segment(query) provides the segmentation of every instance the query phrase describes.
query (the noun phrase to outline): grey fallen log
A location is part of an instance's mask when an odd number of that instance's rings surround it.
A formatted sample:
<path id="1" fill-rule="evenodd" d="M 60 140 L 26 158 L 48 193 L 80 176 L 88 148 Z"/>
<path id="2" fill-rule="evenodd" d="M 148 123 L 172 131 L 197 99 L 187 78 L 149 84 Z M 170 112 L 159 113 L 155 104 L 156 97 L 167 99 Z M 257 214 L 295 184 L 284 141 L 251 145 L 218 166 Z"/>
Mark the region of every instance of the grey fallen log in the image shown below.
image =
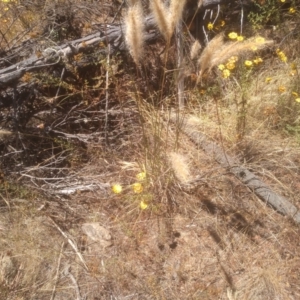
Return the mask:
<path id="1" fill-rule="evenodd" d="M 240 162 L 226 154 L 220 146 L 213 142 L 209 141 L 205 135 L 201 133 L 193 126 L 189 123 L 189 119 L 186 120 L 181 123 L 181 130 L 197 145 L 205 151 L 208 155 L 212 157 L 223 167 L 228 169 L 233 174 L 243 183 L 249 188 L 262 200 L 274 208 L 278 212 L 291 218 L 298 224 L 300 224 L 300 210 L 284 197 L 279 195 L 275 192 L 266 184 L 254 174 L 247 169 L 241 166 Z M 172 122 L 178 122 L 178 116 L 173 115 L 169 116 Z"/>

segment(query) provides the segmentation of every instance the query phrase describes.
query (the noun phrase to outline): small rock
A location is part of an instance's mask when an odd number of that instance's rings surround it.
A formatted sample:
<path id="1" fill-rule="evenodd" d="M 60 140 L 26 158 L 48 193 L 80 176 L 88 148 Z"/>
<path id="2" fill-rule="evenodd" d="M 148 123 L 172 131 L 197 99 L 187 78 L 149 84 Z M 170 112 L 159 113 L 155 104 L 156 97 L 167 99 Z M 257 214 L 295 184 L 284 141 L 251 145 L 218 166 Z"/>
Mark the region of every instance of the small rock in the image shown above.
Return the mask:
<path id="1" fill-rule="evenodd" d="M 99 243 L 103 248 L 104 248 L 108 247 L 112 245 L 111 236 L 108 230 L 102 226 L 98 223 L 86 223 L 82 225 L 82 229 L 83 231 L 88 237 L 91 241 Z"/>

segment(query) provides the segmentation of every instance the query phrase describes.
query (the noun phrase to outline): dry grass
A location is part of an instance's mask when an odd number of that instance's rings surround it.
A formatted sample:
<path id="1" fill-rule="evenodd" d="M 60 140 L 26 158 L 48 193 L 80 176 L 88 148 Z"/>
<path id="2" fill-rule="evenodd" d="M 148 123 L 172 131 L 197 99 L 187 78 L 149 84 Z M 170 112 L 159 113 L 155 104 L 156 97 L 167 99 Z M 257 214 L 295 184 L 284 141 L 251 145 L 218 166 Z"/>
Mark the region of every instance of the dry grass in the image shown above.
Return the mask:
<path id="1" fill-rule="evenodd" d="M 87 147 L 88 161 L 70 171 L 79 182 L 89 181 L 98 182 L 98 189 L 75 193 L 68 196 L 46 194 L 33 185 L 18 187 L 19 182 L 0 184 L 0 295 L 10 300 L 49 299 L 213 299 L 245 300 L 280 299 L 299 299 L 300 265 L 300 229 L 287 218 L 275 212 L 204 152 L 196 147 L 180 130 L 183 115 L 178 116 L 178 123 L 170 124 L 165 108 L 176 102 L 171 91 L 164 103 L 164 110 L 151 104 L 149 99 L 155 99 L 156 93 L 150 94 L 147 99 L 132 91 L 133 80 L 128 72 L 125 85 L 116 87 L 123 92 L 117 102 L 131 110 L 131 116 L 125 115 L 115 133 L 114 144 L 109 148 L 97 142 Z M 275 190 L 300 208 L 300 165 L 299 134 L 287 132 L 287 124 L 295 129 L 299 124 L 299 105 L 291 95 L 290 91 L 300 92 L 296 76 L 287 76 L 291 68 L 272 56 L 265 58 L 265 66 L 255 70 L 246 83 L 248 93 L 246 130 L 243 139 L 237 139 L 236 123 L 238 114 L 236 100 L 243 94 L 237 78 L 225 81 L 218 77 L 218 92 L 211 93 L 208 87 L 204 95 L 199 96 L 199 87 L 187 91 L 189 102 L 185 110 L 193 127 L 224 147 L 230 154 L 239 158 L 242 163 Z M 245 53 L 247 43 L 224 45 L 222 36 L 217 36 L 200 55 L 201 70 L 207 70 L 234 54 Z M 105 233 L 106 244 L 86 234 L 86 223 L 97 223 Z M 142 193 L 135 193 L 132 188 L 140 172 L 146 172 L 146 178 L 140 182 L 143 187 Z M 110 185 L 117 182 L 123 186 L 122 194 L 113 194 Z M 286 86 L 285 93 L 278 93 L 278 84 Z M 132 55 L 138 63 L 140 53 L 138 48 Z M 148 204 L 146 210 L 140 207 L 141 200 Z M 0 130 L 0 136 L 11 135 L 4 130 Z M 268 83 L 264 82 L 266 77 L 274 78 Z M 136 1 L 132 1 L 133 9 L 137 7 Z M 128 104 L 124 99 L 134 99 Z M 131 47 L 136 36 L 131 39 Z M 161 5 L 161 1 L 152 1 Z"/>

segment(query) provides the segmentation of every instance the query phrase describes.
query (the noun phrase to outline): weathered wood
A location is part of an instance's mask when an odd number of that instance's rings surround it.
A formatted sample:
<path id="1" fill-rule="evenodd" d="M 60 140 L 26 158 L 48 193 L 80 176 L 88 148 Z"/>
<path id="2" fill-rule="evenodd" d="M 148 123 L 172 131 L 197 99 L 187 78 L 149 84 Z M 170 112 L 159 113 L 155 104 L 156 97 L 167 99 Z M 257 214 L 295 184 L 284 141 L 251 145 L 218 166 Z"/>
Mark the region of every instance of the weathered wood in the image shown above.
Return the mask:
<path id="1" fill-rule="evenodd" d="M 4 69 L 0 70 L 0 87 L 6 86 L 22 77 L 26 72 L 30 72 L 50 66 L 59 63 L 61 60 L 66 59 L 70 56 L 87 50 L 94 47 L 99 49 L 99 45 L 103 42 L 103 55 L 107 52 L 105 45 L 110 44 L 113 53 L 120 50 L 125 50 L 125 46 L 123 38 L 123 25 L 102 25 L 101 31 L 87 36 L 83 38 L 69 42 L 60 46 L 46 48 L 38 55 L 34 54 L 31 57 Z M 156 39 L 159 35 L 158 31 L 145 32 L 145 41 L 149 43 Z M 149 23 L 154 22 L 150 18 Z"/>
<path id="2" fill-rule="evenodd" d="M 181 130 L 198 146 L 203 149 L 206 153 L 217 161 L 222 167 L 226 168 L 259 197 L 262 200 L 274 208 L 278 212 L 291 218 L 298 224 L 300 224 L 300 210 L 287 199 L 284 197 L 279 195 L 275 192 L 257 176 L 244 167 L 243 168 L 238 160 L 231 157 L 223 151 L 223 149 L 215 143 L 208 140 L 206 136 L 197 130 L 192 124 L 191 119 L 185 119 L 181 124 Z M 170 119 L 174 122 L 178 122 L 178 116 L 171 114 Z"/>
<path id="3" fill-rule="evenodd" d="M 68 42 L 59 46 L 49 47 L 30 57 L 8 67 L 0 70 L 0 88 L 6 87 L 10 84 L 14 83 L 19 79 L 27 72 L 32 72 L 58 63 L 72 55 L 85 51 L 88 49 L 93 48 L 99 50 L 99 45 L 103 45 L 103 54 L 107 54 L 107 49 L 106 45 L 110 44 L 111 54 L 115 53 L 116 51 L 125 50 L 125 45 L 123 37 L 124 28 L 124 24 L 100 24 L 93 26 L 97 28 L 98 32 L 94 33 L 82 38 Z M 145 17 L 145 42 L 150 43 L 157 40 L 160 35 L 154 18 L 151 14 Z M 204 0 L 201 9 L 204 10 L 223 3 L 236 2 L 233 0 Z M 24 47 L 27 47 L 31 44 L 29 40 L 28 42 L 23 42 Z M 19 53 L 24 52 L 21 48 L 18 48 Z M 32 46 L 36 48 L 36 43 L 32 42 Z M 10 61 L 4 58 L 3 57 L 2 61 Z"/>

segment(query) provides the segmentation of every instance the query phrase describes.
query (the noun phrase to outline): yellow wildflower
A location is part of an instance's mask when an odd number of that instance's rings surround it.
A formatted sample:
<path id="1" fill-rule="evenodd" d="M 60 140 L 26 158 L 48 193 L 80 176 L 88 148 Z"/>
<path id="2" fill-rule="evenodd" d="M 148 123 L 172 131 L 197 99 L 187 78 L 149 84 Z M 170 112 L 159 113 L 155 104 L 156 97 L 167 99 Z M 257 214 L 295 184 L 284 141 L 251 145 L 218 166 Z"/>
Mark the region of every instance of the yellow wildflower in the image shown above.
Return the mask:
<path id="1" fill-rule="evenodd" d="M 261 44 L 265 42 L 265 38 L 261 37 L 258 37 L 255 39 L 256 43 Z"/>
<path id="2" fill-rule="evenodd" d="M 244 63 L 246 67 L 252 67 L 253 66 L 253 62 L 249 60 L 246 60 Z"/>
<path id="3" fill-rule="evenodd" d="M 226 69 L 224 69 L 222 73 L 222 77 L 225 79 L 227 79 L 230 75 L 230 70 Z"/>
<path id="4" fill-rule="evenodd" d="M 262 58 L 259 57 L 253 60 L 254 64 L 258 65 L 259 63 L 263 62 Z"/>
<path id="5" fill-rule="evenodd" d="M 281 60 L 281 61 L 286 62 L 287 62 L 287 57 L 284 55 L 283 55 L 279 57 Z"/>
<path id="6" fill-rule="evenodd" d="M 272 78 L 271 77 L 267 77 L 265 80 L 266 84 L 267 83 L 271 82 Z"/>
<path id="7" fill-rule="evenodd" d="M 227 60 L 229 61 L 227 62 L 233 62 L 234 63 L 238 61 L 238 56 L 233 56 Z"/>
<path id="8" fill-rule="evenodd" d="M 137 193 L 142 193 L 143 191 L 143 187 L 141 183 L 134 183 L 132 186 L 134 192 Z"/>
<path id="9" fill-rule="evenodd" d="M 122 186 L 119 184 L 114 184 L 112 187 L 112 189 L 113 193 L 118 194 L 122 192 Z"/>
<path id="10" fill-rule="evenodd" d="M 136 179 L 139 181 L 143 181 L 146 177 L 146 173 L 145 172 L 141 172 L 136 175 Z"/>
<path id="11" fill-rule="evenodd" d="M 243 41 L 244 39 L 244 37 L 242 36 L 237 36 L 237 41 Z"/>
<path id="12" fill-rule="evenodd" d="M 298 93 L 296 92 L 292 92 L 292 94 L 293 96 L 298 97 Z"/>
<path id="13" fill-rule="evenodd" d="M 233 40 L 236 39 L 237 39 L 238 35 L 236 32 L 232 32 L 228 34 L 228 37 Z"/>
<path id="14" fill-rule="evenodd" d="M 299 103 L 300 103 L 300 98 L 296 98 L 295 101 Z"/>
<path id="15" fill-rule="evenodd" d="M 287 58 L 284 52 L 279 49 L 277 49 L 276 52 L 278 56 L 281 60 L 281 61 L 286 62 L 287 62 Z"/>
<path id="16" fill-rule="evenodd" d="M 284 0 L 280 0 L 280 2 L 284 3 L 286 1 Z"/>
<path id="17" fill-rule="evenodd" d="M 146 201 L 142 200 L 140 203 L 140 208 L 143 210 L 147 209 L 148 205 Z"/>
<path id="18" fill-rule="evenodd" d="M 220 64 L 218 67 L 219 70 L 223 71 L 225 69 L 225 65 L 224 64 Z"/>
<path id="19" fill-rule="evenodd" d="M 226 68 L 229 70 L 231 70 L 235 69 L 235 65 L 234 62 L 229 62 L 226 64 Z"/>
<path id="20" fill-rule="evenodd" d="M 210 21 L 207 26 L 208 31 L 209 30 L 211 30 L 215 27 L 214 26 Z"/>
<path id="21" fill-rule="evenodd" d="M 281 85 L 281 86 L 278 87 L 278 91 L 281 93 L 285 92 L 286 90 L 286 88 L 285 87 Z"/>
<path id="22" fill-rule="evenodd" d="M 289 13 L 293 14 L 294 12 L 295 14 L 296 10 L 294 7 L 290 7 L 289 9 Z"/>
<path id="23" fill-rule="evenodd" d="M 251 49 L 253 51 L 255 51 L 259 48 L 256 46 L 252 46 Z"/>

